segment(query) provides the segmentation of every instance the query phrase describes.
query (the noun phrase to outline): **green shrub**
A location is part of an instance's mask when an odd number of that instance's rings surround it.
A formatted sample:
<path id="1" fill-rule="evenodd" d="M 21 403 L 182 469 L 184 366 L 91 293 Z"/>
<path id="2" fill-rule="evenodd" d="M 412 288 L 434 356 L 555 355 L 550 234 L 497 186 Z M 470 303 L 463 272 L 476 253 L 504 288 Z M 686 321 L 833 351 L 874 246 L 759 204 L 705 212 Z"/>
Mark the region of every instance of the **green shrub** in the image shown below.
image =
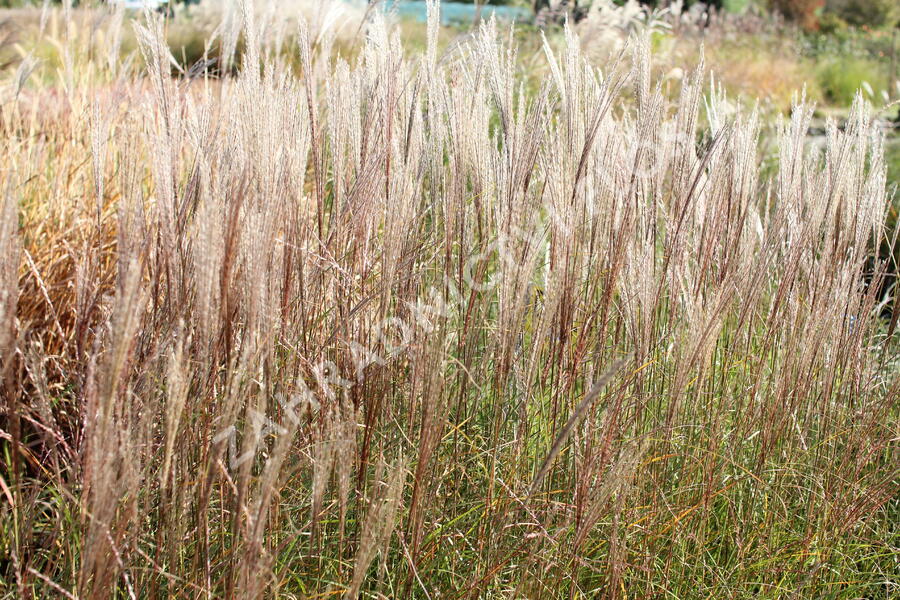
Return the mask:
<path id="1" fill-rule="evenodd" d="M 722 6 L 726 11 L 734 13 L 743 13 L 755 3 L 750 0 L 723 0 Z"/>
<path id="2" fill-rule="evenodd" d="M 850 25 L 837 14 L 832 12 L 825 12 L 819 20 L 819 31 L 824 34 L 833 35 L 840 35 L 844 33 Z"/>
<path id="3" fill-rule="evenodd" d="M 886 146 L 886 155 L 887 171 L 888 185 L 891 186 L 895 185 L 900 186 L 900 140 L 896 140 Z"/>
<path id="4" fill-rule="evenodd" d="M 827 11 L 836 15 L 848 23 L 856 26 L 889 27 L 897 25 L 900 18 L 900 4 L 895 0 L 827 0 L 826 7 Z"/>
<path id="5" fill-rule="evenodd" d="M 867 59 L 841 57 L 823 61 L 816 70 L 816 80 L 826 99 L 836 104 L 849 105 L 852 101 L 858 89 L 865 89 L 867 84 L 874 95 L 878 95 L 884 89 L 883 80 L 883 75 L 876 63 Z"/>

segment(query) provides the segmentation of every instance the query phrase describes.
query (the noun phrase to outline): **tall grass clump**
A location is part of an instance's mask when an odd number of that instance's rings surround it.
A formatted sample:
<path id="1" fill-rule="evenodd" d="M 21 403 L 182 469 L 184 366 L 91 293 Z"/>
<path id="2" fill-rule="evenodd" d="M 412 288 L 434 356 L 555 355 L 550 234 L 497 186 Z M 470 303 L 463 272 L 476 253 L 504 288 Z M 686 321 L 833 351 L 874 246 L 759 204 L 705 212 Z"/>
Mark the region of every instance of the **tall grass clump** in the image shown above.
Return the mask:
<path id="1" fill-rule="evenodd" d="M 891 245 L 882 136 L 859 98 L 844 129 L 831 125 L 823 148 L 805 144 L 813 108 L 800 99 L 778 129 L 777 157 L 760 156 L 758 114 L 740 110 L 707 84 L 703 65 L 686 77 L 674 102 L 653 79 L 648 39 L 638 37 L 601 67 L 586 59 L 574 31 L 545 42 L 540 85 L 528 87 L 512 37 L 490 22 L 446 47 L 438 42 L 437 3 L 433 3 L 425 52 L 410 55 L 380 11 L 369 14 L 350 60 L 335 51 L 333 28 L 300 20 L 293 57 L 269 34 L 272 22 L 245 4 L 239 12 L 244 49 L 236 75 L 216 79 L 203 67 L 175 74 L 162 20 L 152 15 L 133 24 L 142 59 L 120 64 L 114 51 L 85 55 L 59 41 L 69 68 L 30 83 L 25 61 L 4 71 L 0 183 L 0 349 L 3 409 L 0 415 L 0 587 L 7 597 L 132 598 L 296 598 L 889 597 L 897 592 L 898 356 L 879 283 L 891 265 L 877 249 Z"/>

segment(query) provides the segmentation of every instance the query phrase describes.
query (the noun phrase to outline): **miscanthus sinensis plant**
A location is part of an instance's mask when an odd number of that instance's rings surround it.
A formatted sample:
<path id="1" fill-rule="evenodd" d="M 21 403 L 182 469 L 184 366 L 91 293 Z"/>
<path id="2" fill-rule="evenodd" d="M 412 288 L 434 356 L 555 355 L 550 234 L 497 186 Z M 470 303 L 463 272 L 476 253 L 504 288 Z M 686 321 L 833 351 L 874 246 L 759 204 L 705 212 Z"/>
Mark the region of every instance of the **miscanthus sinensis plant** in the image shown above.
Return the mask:
<path id="1" fill-rule="evenodd" d="M 176 74 L 158 16 L 134 23 L 142 59 L 119 64 L 117 50 L 79 52 L 71 23 L 57 44 L 67 68 L 30 85 L 25 66 L 5 72 L 0 180 L 0 351 L 2 360 L 0 582 L 5 597 L 134 598 L 301 598 L 888 597 L 897 592 L 897 354 L 882 301 L 886 206 L 882 140 L 861 100 L 844 128 L 830 127 L 823 149 L 805 144 L 812 108 L 801 101 L 779 126 L 774 163 L 758 153 L 759 118 L 708 87 L 702 67 L 685 77 L 678 98 L 666 97 L 654 78 L 648 40 L 638 38 L 602 66 L 585 59 L 575 32 L 544 43 L 544 78 L 528 79 L 511 36 L 490 21 L 455 43 L 441 43 L 433 4 L 425 49 L 411 53 L 377 10 L 370 13 L 349 61 L 336 53 L 331 30 L 300 23 L 291 57 L 267 34 L 269 22 L 245 5 L 240 37 L 196 69 Z M 120 17 L 80 24 L 107 32 L 100 45 L 116 43 Z M 234 76 L 213 77 L 212 60 L 240 64 Z"/>

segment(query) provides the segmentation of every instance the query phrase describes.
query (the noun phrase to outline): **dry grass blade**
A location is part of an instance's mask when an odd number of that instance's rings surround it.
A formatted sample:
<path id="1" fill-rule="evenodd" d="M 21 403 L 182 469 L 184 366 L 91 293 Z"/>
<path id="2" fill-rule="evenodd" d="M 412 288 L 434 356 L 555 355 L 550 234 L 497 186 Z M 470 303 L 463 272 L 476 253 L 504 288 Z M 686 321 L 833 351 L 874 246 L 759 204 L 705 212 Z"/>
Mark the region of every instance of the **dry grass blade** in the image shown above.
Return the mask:
<path id="1" fill-rule="evenodd" d="M 534 495 L 573 431 L 580 421 L 585 417 L 593 403 L 600 395 L 607 385 L 623 367 L 631 361 L 631 356 L 627 356 L 617 360 L 605 371 L 601 374 L 588 392 L 575 409 L 563 427 L 559 430 L 549 451 L 540 466 L 529 488 L 528 496 Z"/>

